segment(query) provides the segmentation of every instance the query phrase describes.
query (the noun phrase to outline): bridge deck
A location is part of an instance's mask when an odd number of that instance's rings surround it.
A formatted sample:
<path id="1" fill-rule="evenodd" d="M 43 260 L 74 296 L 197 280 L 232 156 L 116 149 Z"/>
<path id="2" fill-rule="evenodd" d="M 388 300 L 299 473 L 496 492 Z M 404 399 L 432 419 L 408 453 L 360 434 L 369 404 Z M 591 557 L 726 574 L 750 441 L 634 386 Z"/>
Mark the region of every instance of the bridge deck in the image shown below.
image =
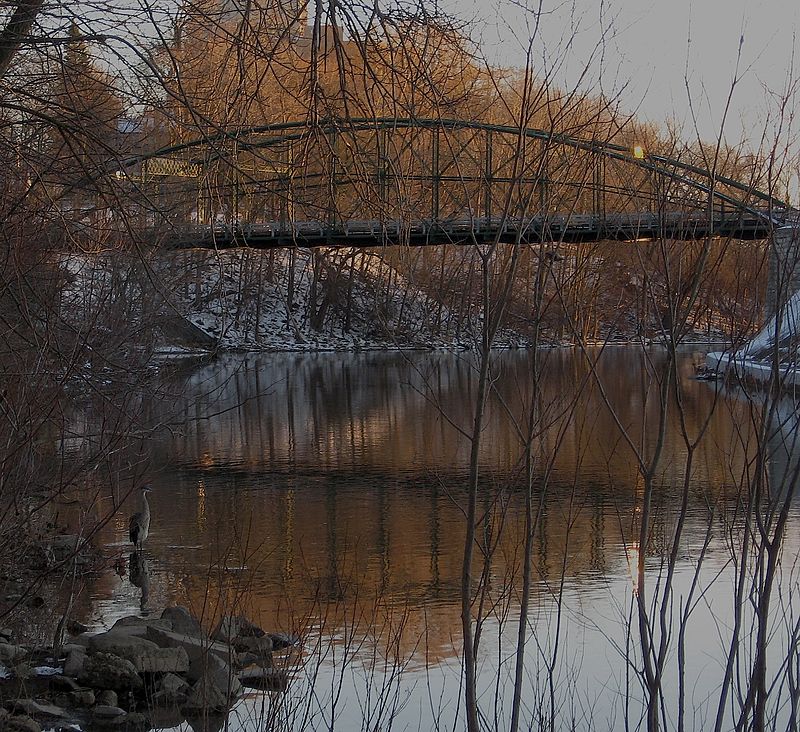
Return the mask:
<path id="1" fill-rule="evenodd" d="M 588 215 L 533 217 L 525 219 L 489 219 L 479 218 L 442 221 L 421 221 L 409 222 L 366 220 L 336 224 L 314 221 L 204 226 L 196 226 L 178 232 L 168 243 L 175 248 L 229 248 L 246 247 L 262 249 L 293 247 L 345 246 L 370 247 L 391 245 L 426 246 L 446 244 L 488 244 L 496 241 L 504 243 L 531 243 L 619 241 L 626 242 L 669 238 L 683 240 L 694 240 L 712 236 L 747 240 L 766 239 L 777 224 L 763 214 L 746 212 L 711 217 L 697 213 L 639 214 L 618 214 L 601 217 Z"/>

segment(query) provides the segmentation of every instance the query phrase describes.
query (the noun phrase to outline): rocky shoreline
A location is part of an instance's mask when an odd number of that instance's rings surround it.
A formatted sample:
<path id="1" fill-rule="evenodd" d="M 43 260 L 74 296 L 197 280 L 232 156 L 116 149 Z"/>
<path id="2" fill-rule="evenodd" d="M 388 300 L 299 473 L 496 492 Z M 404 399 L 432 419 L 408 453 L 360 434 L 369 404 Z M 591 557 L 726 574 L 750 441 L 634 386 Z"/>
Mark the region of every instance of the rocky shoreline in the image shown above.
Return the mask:
<path id="1" fill-rule="evenodd" d="M 217 717 L 221 727 L 226 714 L 247 687 L 276 692 L 284 691 L 289 679 L 287 654 L 276 667 L 273 652 L 297 647 L 298 639 L 279 633 L 267 633 L 239 614 L 224 616 L 209 636 L 187 609 L 178 606 L 165 608 L 159 617 L 128 616 L 117 621 L 110 630 L 97 634 L 81 633 L 60 649 L 37 650 L 12 643 L 7 631 L 0 631 L 0 699 L 0 729 L 18 732 L 117 730 L 145 731 L 154 727 L 175 726 L 186 720 L 203 719 L 202 729 L 217 728 L 210 720 Z"/>

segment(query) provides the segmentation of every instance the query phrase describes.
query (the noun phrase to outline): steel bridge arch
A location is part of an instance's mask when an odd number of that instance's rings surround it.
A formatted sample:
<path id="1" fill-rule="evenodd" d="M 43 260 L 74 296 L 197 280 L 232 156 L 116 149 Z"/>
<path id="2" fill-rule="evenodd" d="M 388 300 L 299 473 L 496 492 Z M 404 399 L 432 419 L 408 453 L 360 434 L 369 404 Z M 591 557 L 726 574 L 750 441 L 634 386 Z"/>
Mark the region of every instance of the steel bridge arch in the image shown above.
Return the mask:
<path id="1" fill-rule="evenodd" d="M 587 152 L 637 167 L 645 171 L 685 185 L 717 201 L 779 225 L 775 213 L 792 209 L 787 203 L 768 193 L 736 180 L 669 156 L 647 153 L 641 158 L 635 157 L 631 148 L 617 143 L 580 138 L 546 130 L 447 118 L 363 118 L 325 119 L 315 123 L 302 120 L 244 127 L 233 130 L 222 130 L 184 142 L 163 147 L 147 153 L 130 157 L 122 162 L 122 168 L 127 169 L 149 160 L 185 154 L 201 149 L 212 154 L 187 158 L 193 164 L 206 163 L 224 159 L 226 154 L 218 148 L 225 143 L 235 143 L 240 151 L 255 151 L 318 135 L 332 135 L 343 133 L 407 130 L 440 130 L 449 131 L 470 130 L 522 137 Z M 718 189 L 720 185 L 742 194 L 740 198 Z M 745 199 L 763 202 L 764 208 L 747 203 Z M 267 139 L 251 139 L 267 135 Z"/>

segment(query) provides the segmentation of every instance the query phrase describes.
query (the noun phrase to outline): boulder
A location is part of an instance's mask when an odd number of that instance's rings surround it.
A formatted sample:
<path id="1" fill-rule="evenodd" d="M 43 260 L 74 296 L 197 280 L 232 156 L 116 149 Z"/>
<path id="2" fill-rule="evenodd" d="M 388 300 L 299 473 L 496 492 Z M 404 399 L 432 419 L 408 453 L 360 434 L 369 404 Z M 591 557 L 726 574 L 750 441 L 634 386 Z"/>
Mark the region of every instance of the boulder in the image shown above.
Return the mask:
<path id="1" fill-rule="evenodd" d="M 181 710 L 179 705 L 173 704 L 165 704 L 163 705 L 151 705 L 148 709 L 147 713 L 153 728 L 158 730 L 174 728 L 187 729 L 187 727 L 183 724 L 186 720 L 184 713 Z"/>
<path id="2" fill-rule="evenodd" d="M 228 643 L 232 642 L 238 638 L 260 638 L 265 636 L 265 632 L 242 615 L 227 615 L 222 617 L 215 630 L 212 635 L 212 639 Z"/>
<path id="3" fill-rule="evenodd" d="M 156 627 L 168 631 L 173 630 L 172 624 L 168 619 L 160 618 L 145 618 L 138 616 L 126 616 L 116 621 L 112 627 L 111 631 L 145 635 L 148 627 Z"/>
<path id="4" fill-rule="evenodd" d="M 54 705 L 64 708 L 70 708 L 75 706 L 75 705 L 69 695 L 65 693 L 56 693 L 51 696 L 49 700 Z"/>
<path id="5" fill-rule="evenodd" d="M 64 665 L 64 676 L 75 678 L 77 678 L 83 670 L 87 657 L 86 651 L 82 648 L 73 648 L 72 650 L 68 651 Z"/>
<path id="6" fill-rule="evenodd" d="M 189 712 L 197 710 L 223 711 L 227 710 L 230 705 L 228 695 L 213 685 L 200 680 L 192 687 L 183 708 Z"/>
<path id="7" fill-rule="evenodd" d="M 72 691 L 79 691 L 83 688 L 71 677 L 64 675 L 55 675 L 50 678 L 50 687 L 53 689 L 71 692 Z"/>
<path id="8" fill-rule="evenodd" d="M 132 662 L 139 673 L 167 672 L 186 673 L 189 668 L 189 658 L 185 650 L 180 647 L 168 648 L 161 648 L 155 643 L 143 637 L 114 629 L 109 632 L 91 637 L 89 647 L 90 651 L 110 653 Z"/>
<path id="9" fill-rule="evenodd" d="M 33 719 L 25 715 L 11 715 L 0 709 L 0 728 L 5 732 L 42 732 L 41 725 Z"/>
<path id="10" fill-rule="evenodd" d="M 92 710 L 92 715 L 97 719 L 105 720 L 110 719 L 114 719 L 127 715 L 126 711 L 116 706 L 104 705 L 96 705 Z"/>
<path id="11" fill-rule="evenodd" d="M 297 646 L 300 644 L 300 640 L 298 636 L 285 634 L 286 633 L 267 633 L 272 641 L 272 650 L 278 650 L 289 647 Z"/>
<path id="12" fill-rule="evenodd" d="M 241 692 L 241 684 L 229 665 L 216 655 L 206 655 L 200 676 L 189 693 L 185 706 L 190 709 L 224 710 L 228 708 L 231 700 L 239 696 Z"/>
<path id="13" fill-rule="evenodd" d="M 68 717 L 67 711 L 57 706 L 44 702 L 31 699 L 18 699 L 11 703 L 11 711 L 38 718 L 45 717 L 51 719 L 63 719 Z"/>
<path id="14" fill-rule="evenodd" d="M 0 663 L 7 664 L 12 664 L 22 659 L 27 656 L 28 652 L 24 647 L 7 643 L 0 643 Z"/>
<path id="15" fill-rule="evenodd" d="M 57 562 L 63 561 L 76 552 L 81 545 L 81 537 L 74 535 L 58 535 L 49 540 L 49 544 L 54 560 Z"/>
<path id="16" fill-rule="evenodd" d="M 72 651 L 77 651 L 85 653 L 87 650 L 90 635 L 83 635 L 74 639 L 73 642 L 64 644 L 61 648 L 62 653 L 66 654 Z"/>
<path id="17" fill-rule="evenodd" d="M 118 631 L 113 630 L 96 635 L 90 637 L 88 646 L 90 653 L 99 652 L 110 653 L 132 661 L 134 657 L 147 650 L 157 649 L 158 645 L 146 639 L 143 632 L 142 636 Z"/>
<path id="18" fill-rule="evenodd" d="M 263 661 L 263 658 L 257 654 L 245 652 L 237 654 L 239 669 L 258 664 Z M 272 666 L 272 659 L 270 658 L 268 666 Z"/>
<path id="19" fill-rule="evenodd" d="M 176 648 L 156 648 L 155 650 L 146 652 L 137 658 L 134 663 L 138 671 L 144 673 L 188 673 L 190 666 L 188 654 L 182 647 Z"/>
<path id="20" fill-rule="evenodd" d="M 237 652 L 244 653 L 250 653 L 267 661 L 271 666 L 273 645 L 271 637 L 267 635 L 259 637 L 238 637 L 232 640 L 233 646 Z"/>
<path id="21" fill-rule="evenodd" d="M 197 637 L 204 637 L 205 635 L 201 625 L 187 609 L 181 606 L 166 607 L 161 614 L 161 620 L 166 621 L 172 626 L 166 630 L 171 630 L 180 634 Z"/>
<path id="22" fill-rule="evenodd" d="M 190 729 L 194 732 L 219 732 L 228 726 L 228 714 L 211 714 L 204 710 L 202 714 L 194 714 L 189 710 L 186 716 L 186 721 Z"/>
<path id="23" fill-rule="evenodd" d="M 70 693 L 69 698 L 72 705 L 80 707 L 91 707 L 95 705 L 96 700 L 94 691 L 90 689 L 84 690 L 77 690 Z"/>
<path id="24" fill-rule="evenodd" d="M 117 691 L 133 690 L 137 691 L 143 688 L 143 683 L 131 661 L 109 653 L 98 652 L 88 657 L 81 673 L 78 678 L 79 683 L 98 689 L 109 689 Z"/>
<path id="25" fill-rule="evenodd" d="M 167 673 L 158 682 L 152 697 L 153 703 L 157 705 L 164 705 L 175 704 L 180 706 L 185 703 L 191 690 L 190 686 L 183 678 L 172 673 Z"/>
<path id="26" fill-rule="evenodd" d="M 288 673 L 283 670 L 259 667 L 250 667 L 239 673 L 238 678 L 242 685 L 246 687 L 271 691 L 284 691 L 288 684 Z"/>
<path id="27" fill-rule="evenodd" d="M 149 730 L 151 727 L 150 721 L 145 714 L 136 712 L 129 712 L 123 717 L 116 721 L 114 725 L 128 732 L 136 730 Z"/>
<path id="28" fill-rule="evenodd" d="M 234 649 L 227 644 L 216 642 L 211 642 L 206 639 L 171 632 L 163 631 L 153 627 L 148 628 L 147 638 L 162 648 L 183 648 L 188 655 L 189 665 L 188 676 L 190 681 L 195 682 L 200 678 L 199 670 L 203 666 L 205 657 L 215 656 L 227 663 L 234 663 L 238 660 Z"/>
<path id="29" fill-rule="evenodd" d="M 67 622 L 66 628 L 68 633 L 73 636 L 82 634 L 88 631 L 89 627 L 79 621 L 73 619 Z"/>
<path id="30" fill-rule="evenodd" d="M 27 680 L 36 675 L 32 666 L 28 662 L 22 661 L 14 664 L 13 669 L 15 677 L 20 680 Z"/>
<path id="31" fill-rule="evenodd" d="M 118 705 L 118 695 L 112 690 L 102 690 L 95 693 L 96 700 L 96 704 L 114 707 Z"/>

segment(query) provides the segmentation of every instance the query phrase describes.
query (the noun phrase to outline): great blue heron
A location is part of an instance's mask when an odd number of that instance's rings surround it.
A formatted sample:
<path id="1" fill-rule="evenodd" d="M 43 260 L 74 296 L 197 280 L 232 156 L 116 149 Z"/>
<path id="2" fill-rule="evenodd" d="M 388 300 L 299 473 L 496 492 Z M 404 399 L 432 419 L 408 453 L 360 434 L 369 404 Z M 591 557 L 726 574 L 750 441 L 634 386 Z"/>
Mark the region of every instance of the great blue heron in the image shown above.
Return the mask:
<path id="1" fill-rule="evenodd" d="M 148 483 L 140 488 L 141 504 L 141 510 L 133 514 L 130 519 L 129 526 L 129 538 L 137 550 L 141 549 L 144 542 L 148 536 L 151 516 L 150 509 L 147 498 L 147 493 L 152 489 Z"/>

